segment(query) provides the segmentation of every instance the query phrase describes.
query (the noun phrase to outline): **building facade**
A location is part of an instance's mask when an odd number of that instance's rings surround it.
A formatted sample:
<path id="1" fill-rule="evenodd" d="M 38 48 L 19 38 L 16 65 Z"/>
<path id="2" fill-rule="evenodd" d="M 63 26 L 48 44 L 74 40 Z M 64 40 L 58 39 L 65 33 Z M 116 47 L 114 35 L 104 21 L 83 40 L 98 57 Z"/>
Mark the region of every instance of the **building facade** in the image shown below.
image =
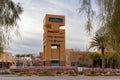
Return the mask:
<path id="1" fill-rule="evenodd" d="M 79 67 L 85 66 L 83 67 L 87 66 L 88 67 L 93 65 L 93 60 L 91 59 L 89 54 L 92 52 L 83 52 L 78 50 L 70 49 L 66 49 L 66 62 L 68 66 L 81 66 Z"/>
<path id="2" fill-rule="evenodd" d="M 62 29 L 59 28 L 65 25 L 65 16 L 61 15 L 56 15 L 46 14 L 45 18 L 44 19 L 44 23 L 43 27 L 44 31 L 43 38 L 44 36 L 43 41 L 43 50 L 44 48 L 43 53 L 44 65 L 47 66 L 65 66 L 65 31 L 66 30 Z"/>
<path id="3" fill-rule="evenodd" d="M 3 52 L 5 53 L 1 53 L 0 58 L 0 68 L 8 68 L 13 64 L 12 53 L 8 52 Z"/>

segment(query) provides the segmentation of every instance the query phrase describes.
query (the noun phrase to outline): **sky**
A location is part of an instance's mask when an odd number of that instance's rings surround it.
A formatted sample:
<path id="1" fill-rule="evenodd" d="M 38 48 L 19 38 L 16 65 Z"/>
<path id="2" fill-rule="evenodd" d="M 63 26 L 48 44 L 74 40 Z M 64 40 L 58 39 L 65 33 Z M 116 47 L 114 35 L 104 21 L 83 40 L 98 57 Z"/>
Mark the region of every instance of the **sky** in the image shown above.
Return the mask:
<path id="1" fill-rule="evenodd" d="M 78 12 L 79 4 L 79 0 L 13 0 L 15 3 L 20 2 L 22 7 L 23 7 L 24 12 L 20 15 L 21 20 L 18 22 L 19 26 L 20 29 L 19 29 L 21 36 L 19 37 L 14 37 L 12 42 L 10 44 L 10 48 L 7 50 L 13 53 L 13 55 L 18 54 L 26 54 L 31 53 L 38 54 L 43 51 L 43 20 L 46 14 L 64 15 L 66 20 L 65 19 L 65 24 L 64 28 L 66 32 L 65 31 L 66 39 L 66 49 L 76 49 L 82 51 L 86 51 L 89 46 L 90 37 L 89 36 L 86 32 L 85 27 L 86 18 L 84 15 L 80 15 Z"/>

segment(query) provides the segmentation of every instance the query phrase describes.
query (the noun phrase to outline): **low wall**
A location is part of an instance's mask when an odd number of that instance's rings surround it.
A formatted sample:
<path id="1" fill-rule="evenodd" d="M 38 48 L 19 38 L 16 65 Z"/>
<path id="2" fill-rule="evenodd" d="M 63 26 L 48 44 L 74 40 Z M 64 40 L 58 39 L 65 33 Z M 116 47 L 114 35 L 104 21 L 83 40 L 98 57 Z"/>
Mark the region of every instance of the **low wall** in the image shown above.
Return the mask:
<path id="1" fill-rule="evenodd" d="M 41 67 L 42 66 L 38 67 L 12 67 L 11 65 L 10 71 L 13 72 L 36 72 L 43 71 L 56 72 L 61 72 L 74 70 L 77 74 L 78 72 L 78 71 L 77 67 L 62 67 L 64 66 L 56 67 L 43 66 Z"/>
<path id="2" fill-rule="evenodd" d="M 101 68 L 83 68 L 82 71 L 84 74 L 90 73 L 92 71 L 99 73 L 102 72 L 111 72 L 115 73 L 116 72 L 120 73 L 120 69 L 105 68 L 104 70 Z"/>

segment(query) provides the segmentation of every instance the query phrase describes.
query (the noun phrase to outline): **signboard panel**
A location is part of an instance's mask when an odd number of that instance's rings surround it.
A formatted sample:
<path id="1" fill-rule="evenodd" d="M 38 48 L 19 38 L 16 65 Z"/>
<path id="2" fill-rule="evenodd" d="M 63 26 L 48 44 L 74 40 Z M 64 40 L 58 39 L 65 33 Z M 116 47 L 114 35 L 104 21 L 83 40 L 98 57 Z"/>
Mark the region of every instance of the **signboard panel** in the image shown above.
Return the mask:
<path id="1" fill-rule="evenodd" d="M 61 18 L 55 18 L 49 17 L 49 22 L 63 22 L 63 19 Z"/>

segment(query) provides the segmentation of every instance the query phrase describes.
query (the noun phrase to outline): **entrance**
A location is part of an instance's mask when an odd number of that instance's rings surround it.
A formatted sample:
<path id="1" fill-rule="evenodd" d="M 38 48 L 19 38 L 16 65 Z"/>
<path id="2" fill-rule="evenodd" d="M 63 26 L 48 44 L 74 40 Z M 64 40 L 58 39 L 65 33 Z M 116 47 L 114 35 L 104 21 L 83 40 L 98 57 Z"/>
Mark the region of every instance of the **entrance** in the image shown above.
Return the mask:
<path id="1" fill-rule="evenodd" d="M 60 61 L 51 61 L 51 65 L 54 66 L 60 66 Z"/>

